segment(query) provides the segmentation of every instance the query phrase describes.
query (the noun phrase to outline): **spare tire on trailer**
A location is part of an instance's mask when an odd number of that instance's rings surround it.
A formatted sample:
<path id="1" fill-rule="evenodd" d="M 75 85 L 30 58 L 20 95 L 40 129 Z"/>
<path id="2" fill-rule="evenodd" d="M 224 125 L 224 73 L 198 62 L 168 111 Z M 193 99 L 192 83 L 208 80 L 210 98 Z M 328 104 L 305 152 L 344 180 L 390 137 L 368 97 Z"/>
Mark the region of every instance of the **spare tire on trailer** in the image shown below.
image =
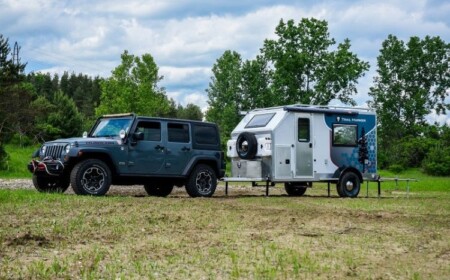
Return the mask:
<path id="1" fill-rule="evenodd" d="M 246 132 L 242 132 L 238 137 L 236 143 L 236 149 L 238 154 L 241 159 L 252 159 L 256 156 L 257 150 L 257 140 L 254 134 L 252 133 Z"/>

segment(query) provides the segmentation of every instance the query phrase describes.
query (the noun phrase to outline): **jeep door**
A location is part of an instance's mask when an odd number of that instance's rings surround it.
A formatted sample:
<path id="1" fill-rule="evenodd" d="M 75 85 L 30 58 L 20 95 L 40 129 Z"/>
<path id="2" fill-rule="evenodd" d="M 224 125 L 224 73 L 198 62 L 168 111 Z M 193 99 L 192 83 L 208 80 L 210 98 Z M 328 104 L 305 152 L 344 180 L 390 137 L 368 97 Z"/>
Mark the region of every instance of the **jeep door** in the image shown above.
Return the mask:
<path id="1" fill-rule="evenodd" d="M 166 156 L 166 160 L 164 166 L 164 174 L 168 174 L 181 175 L 186 166 L 190 160 L 192 155 L 192 141 L 190 135 L 190 127 L 189 123 L 173 122 L 168 121 L 167 124 L 167 139 Z"/>
<path id="2" fill-rule="evenodd" d="M 165 149 L 162 134 L 162 126 L 161 121 L 139 120 L 134 131 L 143 133 L 143 139 L 137 140 L 129 139 L 128 172 L 131 174 L 146 175 L 160 172 L 164 164 L 165 158 Z"/>

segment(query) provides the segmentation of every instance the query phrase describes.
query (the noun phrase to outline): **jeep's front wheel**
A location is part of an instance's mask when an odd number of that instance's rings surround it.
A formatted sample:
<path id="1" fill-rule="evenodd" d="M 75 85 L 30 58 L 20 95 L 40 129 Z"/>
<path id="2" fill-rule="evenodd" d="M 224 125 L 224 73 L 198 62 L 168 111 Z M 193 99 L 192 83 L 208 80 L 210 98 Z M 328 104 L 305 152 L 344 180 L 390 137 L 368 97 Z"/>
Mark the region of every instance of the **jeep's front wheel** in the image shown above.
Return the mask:
<path id="1" fill-rule="evenodd" d="M 51 177 L 39 176 L 34 174 L 32 178 L 33 184 L 36 189 L 40 192 L 53 193 L 62 193 L 66 191 L 70 184 L 69 178 L 66 177 L 68 176 L 62 177 Z"/>
<path id="2" fill-rule="evenodd" d="M 217 178 L 215 173 L 213 169 L 209 166 L 204 164 L 199 164 L 201 165 L 196 166 L 190 175 L 188 180 L 186 184 L 186 190 L 190 197 L 210 197 L 214 194 L 217 184 Z"/>
<path id="3" fill-rule="evenodd" d="M 148 195 L 152 196 L 165 197 L 169 195 L 172 191 L 174 186 L 169 184 L 157 185 L 144 184 L 144 188 Z"/>
<path id="4" fill-rule="evenodd" d="M 107 164 L 100 160 L 94 159 L 89 159 L 80 162 L 76 164 L 71 173 L 70 180 L 73 190 L 76 194 L 81 195 L 91 195 L 100 196 L 106 194 L 110 187 L 111 183 L 111 173 L 110 169 Z"/>

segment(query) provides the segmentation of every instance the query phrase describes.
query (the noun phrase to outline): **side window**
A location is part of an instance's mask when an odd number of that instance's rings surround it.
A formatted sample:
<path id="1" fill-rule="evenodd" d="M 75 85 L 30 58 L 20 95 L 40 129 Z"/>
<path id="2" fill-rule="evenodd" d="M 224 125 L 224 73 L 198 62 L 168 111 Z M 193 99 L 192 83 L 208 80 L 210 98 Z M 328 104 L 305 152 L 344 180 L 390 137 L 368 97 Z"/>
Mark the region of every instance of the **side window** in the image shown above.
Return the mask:
<path id="1" fill-rule="evenodd" d="M 336 146 L 343 146 L 352 147 L 357 145 L 357 125 L 352 125 L 334 124 L 333 127 L 333 145 Z"/>
<path id="2" fill-rule="evenodd" d="M 144 135 L 144 141 L 161 141 L 161 126 L 160 122 L 140 121 L 137 126 L 136 131 L 137 132 L 142 132 Z"/>
<path id="3" fill-rule="evenodd" d="M 174 123 L 168 123 L 168 141 L 171 142 L 189 143 L 190 141 L 189 126 L 188 124 Z"/>
<path id="4" fill-rule="evenodd" d="M 219 141 L 217 132 L 216 131 L 215 127 L 211 126 L 201 125 L 197 125 L 197 124 L 193 126 L 194 139 L 196 140 L 194 140 L 196 144 L 205 145 L 218 145 Z"/>
<path id="5" fill-rule="evenodd" d="M 299 118 L 298 121 L 298 141 L 301 142 L 309 142 L 310 140 L 310 119 L 306 118 Z"/>

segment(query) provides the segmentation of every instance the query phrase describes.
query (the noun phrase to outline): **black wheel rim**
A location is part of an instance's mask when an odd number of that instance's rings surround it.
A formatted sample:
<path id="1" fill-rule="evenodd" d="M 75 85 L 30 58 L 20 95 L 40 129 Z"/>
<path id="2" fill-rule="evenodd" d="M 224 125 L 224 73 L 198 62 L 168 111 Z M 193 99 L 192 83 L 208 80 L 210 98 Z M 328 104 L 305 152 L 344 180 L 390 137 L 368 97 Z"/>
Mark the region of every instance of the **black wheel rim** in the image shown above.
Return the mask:
<path id="1" fill-rule="evenodd" d="M 82 177 L 81 181 L 81 185 L 82 185 L 84 189 L 90 193 L 95 193 L 99 191 L 103 186 L 106 178 L 106 174 L 105 170 L 97 166 L 92 166 L 85 170 Z"/>

